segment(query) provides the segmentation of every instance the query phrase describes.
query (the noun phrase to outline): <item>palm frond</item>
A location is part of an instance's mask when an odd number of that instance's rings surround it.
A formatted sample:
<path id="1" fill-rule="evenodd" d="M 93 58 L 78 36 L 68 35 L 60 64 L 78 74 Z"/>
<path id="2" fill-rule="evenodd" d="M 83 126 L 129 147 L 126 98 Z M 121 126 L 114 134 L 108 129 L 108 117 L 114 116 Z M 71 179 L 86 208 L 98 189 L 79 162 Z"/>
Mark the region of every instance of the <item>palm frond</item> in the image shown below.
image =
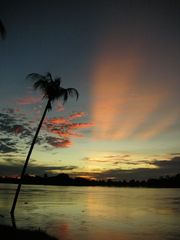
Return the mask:
<path id="1" fill-rule="evenodd" d="M 33 86 L 35 90 L 39 88 L 40 90 L 45 91 L 46 91 L 46 90 L 48 86 L 47 87 L 47 82 L 45 80 L 41 79 L 37 81 L 33 84 Z"/>
<path id="2" fill-rule="evenodd" d="M 63 105 L 68 99 L 68 93 L 67 89 L 63 89 L 63 91 L 61 91 L 62 96 L 63 100 Z"/>
<path id="3" fill-rule="evenodd" d="M 61 85 L 61 81 L 62 81 L 60 77 L 56 78 L 55 77 L 54 81 L 56 85 L 60 86 Z"/>
<path id="4" fill-rule="evenodd" d="M 47 72 L 46 77 L 48 79 L 51 81 L 53 81 L 53 80 L 52 76 L 50 72 Z"/>
<path id="5" fill-rule="evenodd" d="M 41 79 L 47 80 L 46 79 L 46 77 L 40 74 L 36 73 L 30 73 L 32 74 L 28 74 L 26 78 L 29 79 L 34 80 L 32 81 L 37 81 Z"/>
<path id="6" fill-rule="evenodd" d="M 74 97 L 75 95 L 77 101 L 79 97 L 79 92 L 74 88 L 67 88 L 68 94 L 72 97 Z"/>

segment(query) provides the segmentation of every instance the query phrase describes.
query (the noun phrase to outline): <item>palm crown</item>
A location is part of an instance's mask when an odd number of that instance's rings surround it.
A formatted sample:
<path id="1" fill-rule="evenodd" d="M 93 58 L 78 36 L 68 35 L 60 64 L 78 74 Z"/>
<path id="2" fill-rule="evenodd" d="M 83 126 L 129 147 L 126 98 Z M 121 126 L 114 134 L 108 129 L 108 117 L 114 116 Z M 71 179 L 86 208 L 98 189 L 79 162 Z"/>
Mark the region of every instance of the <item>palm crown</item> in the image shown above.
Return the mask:
<path id="1" fill-rule="evenodd" d="M 56 100 L 62 99 L 64 104 L 66 102 L 69 96 L 73 97 L 75 96 L 77 101 L 79 95 L 78 91 L 74 88 L 65 88 L 61 87 L 61 78 L 55 78 L 53 79 L 51 74 L 48 72 L 44 77 L 43 75 L 36 73 L 32 73 L 27 76 L 27 77 L 32 79 L 34 82 L 33 86 L 35 90 L 36 89 L 40 89 L 41 90 L 43 94 L 43 98 L 47 98 L 49 101 L 48 109 L 51 110 L 52 106 L 50 104 Z"/>

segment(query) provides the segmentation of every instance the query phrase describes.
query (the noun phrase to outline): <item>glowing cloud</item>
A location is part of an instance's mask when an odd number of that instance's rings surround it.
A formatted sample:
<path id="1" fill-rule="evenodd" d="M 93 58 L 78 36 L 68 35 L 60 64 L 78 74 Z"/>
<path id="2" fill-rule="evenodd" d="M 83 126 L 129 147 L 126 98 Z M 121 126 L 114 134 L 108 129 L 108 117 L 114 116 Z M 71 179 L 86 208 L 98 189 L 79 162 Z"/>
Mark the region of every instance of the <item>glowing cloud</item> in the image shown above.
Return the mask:
<path id="1" fill-rule="evenodd" d="M 62 118 L 57 118 L 49 119 L 49 123 L 54 124 L 69 124 L 70 122 L 65 118 L 60 117 Z"/>
<path id="2" fill-rule="evenodd" d="M 71 114 L 68 118 L 69 120 L 73 120 L 74 119 L 83 117 L 87 115 L 85 112 L 78 112 Z"/>
<path id="3" fill-rule="evenodd" d="M 44 124 L 44 128 L 42 128 L 53 136 L 53 135 L 56 137 L 52 137 L 48 138 L 48 143 L 53 146 L 56 147 L 68 147 L 72 145 L 72 143 L 69 139 L 69 138 L 74 137 L 84 137 L 84 135 L 76 132 L 73 130 L 84 129 L 94 126 L 94 124 L 85 122 L 81 123 L 77 123 L 73 122 L 74 119 L 86 116 L 86 113 L 82 112 L 76 112 L 67 117 L 55 118 L 47 119 Z M 58 135 L 58 139 L 57 137 Z"/>
<path id="4" fill-rule="evenodd" d="M 171 99 L 172 93 L 165 84 L 164 86 L 153 79 L 146 79 L 142 78 L 143 58 L 140 54 L 131 49 L 124 50 L 120 50 L 116 42 L 114 46 L 112 42 L 107 43 L 102 48 L 102 50 L 97 57 L 93 74 L 92 95 L 91 107 L 92 115 L 92 120 L 96 125 L 93 136 L 97 139 L 107 139 L 115 140 L 124 139 L 136 135 L 142 126 L 143 124 L 147 128 L 142 130 L 146 131 L 149 138 L 160 133 L 163 130 L 175 121 L 175 117 L 170 117 L 167 121 L 160 118 L 158 123 L 155 123 L 155 131 L 150 134 L 149 127 L 153 119 L 154 115 L 158 115 L 162 112 L 166 113 L 165 119 L 168 115 L 166 107 L 166 103 Z M 162 127 L 159 126 L 164 122 Z M 108 47 L 108 43 L 112 46 Z"/>

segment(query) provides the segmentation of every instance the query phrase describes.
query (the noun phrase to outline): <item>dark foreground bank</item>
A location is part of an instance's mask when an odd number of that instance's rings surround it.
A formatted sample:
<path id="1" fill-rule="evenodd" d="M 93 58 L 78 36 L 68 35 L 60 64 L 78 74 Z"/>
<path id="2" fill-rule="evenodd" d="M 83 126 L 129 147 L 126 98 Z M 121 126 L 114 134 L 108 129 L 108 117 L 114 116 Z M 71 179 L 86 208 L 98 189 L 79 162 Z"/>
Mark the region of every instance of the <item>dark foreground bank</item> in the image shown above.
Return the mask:
<path id="1" fill-rule="evenodd" d="M 5 240 L 15 239 L 22 240 L 26 239 L 27 240 L 58 240 L 54 237 L 50 236 L 44 232 L 40 230 L 33 230 L 19 229 L 15 229 L 12 227 L 4 225 L 0 225 L 0 239 Z"/>

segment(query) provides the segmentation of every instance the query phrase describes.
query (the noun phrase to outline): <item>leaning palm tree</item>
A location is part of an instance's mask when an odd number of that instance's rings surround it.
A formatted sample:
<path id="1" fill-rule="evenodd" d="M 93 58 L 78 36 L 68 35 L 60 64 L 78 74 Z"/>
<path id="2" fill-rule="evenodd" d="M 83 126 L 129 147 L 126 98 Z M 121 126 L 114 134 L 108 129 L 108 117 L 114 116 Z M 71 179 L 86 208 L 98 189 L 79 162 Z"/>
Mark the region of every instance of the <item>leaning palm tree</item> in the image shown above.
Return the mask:
<path id="1" fill-rule="evenodd" d="M 78 99 L 79 95 L 78 91 L 74 88 L 70 88 L 64 89 L 66 88 L 61 87 L 61 78 L 55 78 L 53 79 L 51 74 L 48 72 L 45 76 L 37 73 L 31 73 L 26 77 L 32 79 L 34 83 L 33 86 L 35 90 L 39 89 L 42 91 L 44 100 L 45 99 L 47 99 L 47 103 L 44 112 L 40 121 L 34 137 L 28 153 L 27 156 L 25 163 L 23 167 L 20 179 L 15 195 L 11 210 L 11 216 L 14 216 L 14 213 L 16 204 L 21 187 L 22 181 L 23 178 L 33 149 L 35 143 L 40 129 L 42 125 L 44 119 L 47 112 L 48 111 L 52 109 L 52 103 L 56 100 L 63 100 L 63 104 L 67 101 L 69 96 L 72 97 L 76 96 L 76 100 Z"/>

